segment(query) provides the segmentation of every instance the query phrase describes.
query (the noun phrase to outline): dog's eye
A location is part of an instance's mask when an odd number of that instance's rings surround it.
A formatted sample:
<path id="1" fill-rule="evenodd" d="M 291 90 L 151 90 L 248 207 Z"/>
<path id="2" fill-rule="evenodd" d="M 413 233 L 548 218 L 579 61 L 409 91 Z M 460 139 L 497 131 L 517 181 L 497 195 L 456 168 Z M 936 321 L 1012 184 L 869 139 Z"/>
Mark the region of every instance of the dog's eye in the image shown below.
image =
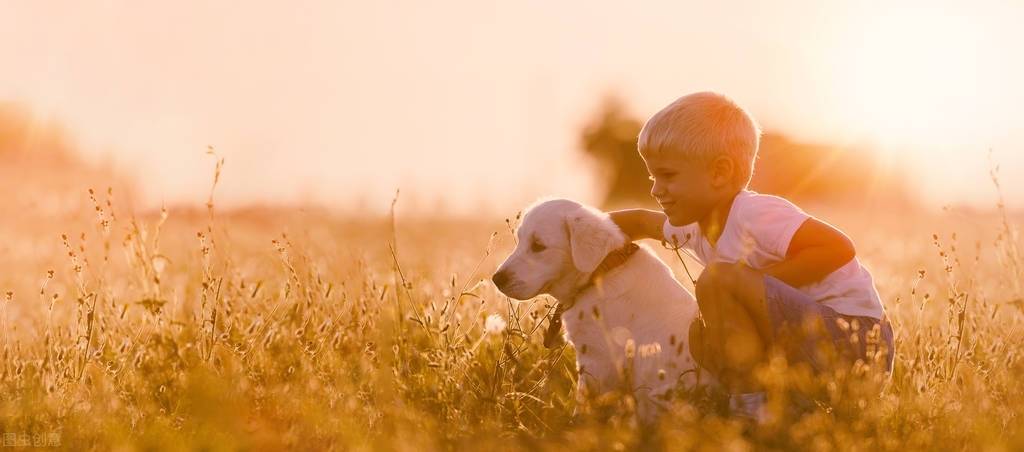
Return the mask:
<path id="1" fill-rule="evenodd" d="M 535 239 L 531 242 L 531 246 L 530 248 L 532 252 L 540 252 L 546 249 L 546 245 L 545 247 L 541 242 Z"/>

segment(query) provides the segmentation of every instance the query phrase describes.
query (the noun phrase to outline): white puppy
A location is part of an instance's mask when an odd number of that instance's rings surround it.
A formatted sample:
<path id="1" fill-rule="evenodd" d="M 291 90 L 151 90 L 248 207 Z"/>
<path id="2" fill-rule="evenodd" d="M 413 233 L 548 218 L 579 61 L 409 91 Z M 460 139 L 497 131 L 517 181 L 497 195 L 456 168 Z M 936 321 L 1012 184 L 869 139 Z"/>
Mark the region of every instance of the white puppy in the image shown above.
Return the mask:
<path id="1" fill-rule="evenodd" d="M 523 300 L 547 293 L 559 301 L 568 339 L 575 346 L 579 376 L 577 396 L 596 395 L 618 388 L 632 391 L 636 397 L 638 417 L 644 422 L 654 421 L 668 393 L 679 383 L 691 388 L 698 380 L 695 361 L 691 357 L 688 330 L 698 311 L 696 300 L 674 277 L 669 267 L 644 246 L 629 255 L 629 240 L 605 213 L 569 200 L 556 199 L 536 202 L 528 208 L 517 231 L 518 245 L 494 275 L 493 280 L 500 291 L 512 298 Z M 704 370 L 699 377 L 702 383 L 710 381 L 710 375 Z"/>

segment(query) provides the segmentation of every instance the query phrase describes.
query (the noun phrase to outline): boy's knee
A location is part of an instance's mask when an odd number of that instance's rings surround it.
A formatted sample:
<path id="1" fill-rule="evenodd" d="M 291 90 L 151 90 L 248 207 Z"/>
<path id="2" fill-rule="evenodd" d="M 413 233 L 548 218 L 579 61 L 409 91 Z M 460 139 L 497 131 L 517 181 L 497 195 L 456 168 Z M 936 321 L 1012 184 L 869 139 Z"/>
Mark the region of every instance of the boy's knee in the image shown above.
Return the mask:
<path id="1" fill-rule="evenodd" d="M 699 299 L 701 292 L 707 293 L 728 291 L 737 285 L 744 277 L 749 270 L 737 263 L 716 262 L 711 264 L 706 267 L 699 278 L 695 287 Z"/>
<path id="2" fill-rule="evenodd" d="M 724 315 L 721 311 L 726 308 L 723 304 L 730 304 L 734 302 L 733 298 L 742 293 L 741 288 L 748 269 L 744 268 L 740 264 L 720 263 L 713 263 L 703 271 L 695 286 L 695 297 L 701 312 L 714 318 Z"/>
<path id="3" fill-rule="evenodd" d="M 719 271 L 712 271 L 711 267 L 707 267 L 697 280 L 694 289 L 696 299 L 700 308 L 704 311 L 706 307 L 712 307 L 718 304 L 716 301 L 720 296 L 723 289 L 727 287 L 724 277 Z"/>
<path id="4" fill-rule="evenodd" d="M 736 263 L 715 263 L 707 266 L 695 286 L 695 294 L 698 305 L 703 312 L 708 311 L 712 316 L 716 315 L 713 311 L 726 304 L 734 304 L 749 309 L 758 309 L 757 303 L 764 298 L 764 275 L 742 264 Z"/>

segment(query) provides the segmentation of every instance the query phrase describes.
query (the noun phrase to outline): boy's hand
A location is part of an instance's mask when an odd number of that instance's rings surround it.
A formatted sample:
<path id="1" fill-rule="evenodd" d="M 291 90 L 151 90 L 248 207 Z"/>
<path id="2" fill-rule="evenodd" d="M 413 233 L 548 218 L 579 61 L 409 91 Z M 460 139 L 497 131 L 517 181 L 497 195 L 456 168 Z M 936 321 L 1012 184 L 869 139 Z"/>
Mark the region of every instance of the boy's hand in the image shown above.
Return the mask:
<path id="1" fill-rule="evenodd" d="M 839 230 L 828 224 L 811 217 L 800 226 L 790 241 L 785 260 L 774 265 L 765 268 L 760 271 L 774 277 L 793 287 L 799 287 L 819 281 L 849 262 L 855 257 L 855 249 L 851 240 Z"/>
<path id="2" fill-rule="evenodd" d="M 628 236 L 631 241 L 646 239 L 664 240 L 663 226 L 667 218 L 663 212 L 654 210 L 644 209 L 625 209 L 621 210 L 608 212 L 609 216 L 624 233 Z"/>

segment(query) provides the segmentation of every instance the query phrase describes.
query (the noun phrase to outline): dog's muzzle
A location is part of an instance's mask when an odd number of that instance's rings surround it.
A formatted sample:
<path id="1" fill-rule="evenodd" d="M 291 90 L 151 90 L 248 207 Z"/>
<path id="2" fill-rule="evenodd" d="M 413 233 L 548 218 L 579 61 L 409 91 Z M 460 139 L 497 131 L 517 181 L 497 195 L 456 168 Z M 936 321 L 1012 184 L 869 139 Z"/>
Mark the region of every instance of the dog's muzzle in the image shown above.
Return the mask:
<path id="1" fill-rule="evenodd" d="M 504 293 L 507 285 L 511 279 L 510 273 L 506 270 L 501 271 L 497 272 L 492 276 L 492 281 L 497 288 Z"/>

